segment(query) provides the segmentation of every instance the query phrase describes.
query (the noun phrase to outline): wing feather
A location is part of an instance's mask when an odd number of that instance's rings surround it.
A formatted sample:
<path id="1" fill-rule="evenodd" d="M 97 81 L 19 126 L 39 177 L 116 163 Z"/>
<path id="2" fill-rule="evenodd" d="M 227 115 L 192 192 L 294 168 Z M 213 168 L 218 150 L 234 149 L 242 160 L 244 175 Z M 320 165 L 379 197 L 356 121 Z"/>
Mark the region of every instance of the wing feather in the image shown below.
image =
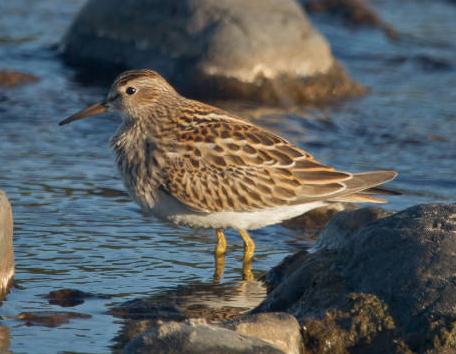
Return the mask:
<path id="1" fill-rule="evenodd" d="M 315 160 L 312 155 L 274 134 L 214 108 L 212 111 L 198 110 L 205 119 L 182 119 L 185 125 L 166 149 L 167 153 L 166 162 L 163 168 L 165 175 L 164 189 L 190 208 L 203 212 L 230 211 L 251 211 L 303 203 L 318 200 L 327 200 L 352 194 L 380 184 L 394 177 L 390 174 L 375 173 L 353 174 L 336 170 Z"/>

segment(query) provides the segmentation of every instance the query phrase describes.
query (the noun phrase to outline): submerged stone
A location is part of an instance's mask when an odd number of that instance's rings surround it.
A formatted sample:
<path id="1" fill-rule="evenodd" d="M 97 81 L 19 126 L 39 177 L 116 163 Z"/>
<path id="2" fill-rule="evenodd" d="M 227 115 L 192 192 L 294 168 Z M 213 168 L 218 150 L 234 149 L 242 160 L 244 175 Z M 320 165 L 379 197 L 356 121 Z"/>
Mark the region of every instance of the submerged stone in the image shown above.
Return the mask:
<path id="1" fill-rule="evenodd" d="M 92 299 L 96 298 L 107 299 L 111 296 L 107 295 L 88 293 L 80 290 L 74 289 L 70 289 L 64 288 L 66 289 L 62 289 L 51 291 L 46 297 L 49 301 L 50 304 L 57 305 L 64 307 L 71 307 L 79 305 L 84 303 L 86 299 Z"/>
<path id="2" fill-rule="evenodd" d="M 17 71 L 13 70 L 0 70 L 0 86 L 3 86 L 12 87 L 20 85 L 37 81 L 38 79 L 37 77 L 31 74 Z"/>
<path id="3" fill-rule="evenodd" d="M 93 316 L 87 314 L 74 312 L 56 311 L 37 311 L 35 312 L 23 312 L 17 315 L 17 319 L 22 320 L 28 326 L 34 326 L 36 325 L 54 328 L 70 322 L 70 320 L 75 319 L 88 319 Z"/>

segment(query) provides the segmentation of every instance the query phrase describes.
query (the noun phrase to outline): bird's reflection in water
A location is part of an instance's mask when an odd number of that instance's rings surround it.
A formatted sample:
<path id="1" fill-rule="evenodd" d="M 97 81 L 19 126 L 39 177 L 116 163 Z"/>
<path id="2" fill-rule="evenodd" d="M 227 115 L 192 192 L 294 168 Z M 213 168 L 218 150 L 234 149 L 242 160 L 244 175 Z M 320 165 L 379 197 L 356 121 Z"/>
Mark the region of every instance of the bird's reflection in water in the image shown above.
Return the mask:
<path id="1" fill-rule="evenodd" d="M 156 312 L 157 309 L 177 308 L 183 317 L 190 318 L 197 318 L 202 317 L 210 321 L 223 320 L 252 309 L 261 303 L 266 295 L 266 288 L 263 282 L 253 280 L 247 281 L 243 280 L 238 282 L 231 282 L 219 284 L 209 283 L 191 283 L 178 286 L 174 288 L 165 290 L 151 296 L 132 300 L 115 307 L 112 312 L 113 314 L 123 318 L 154 318 L 147 312 L 149 308 L 151 313 L 160 313 L 159 318 L 165 320 L 168 318 L 161 318 L 162 311 Z M 138 314 L 138 309 L 144 313 Z M 130 316 L 130 308 L 133 315 Z"/>
<path id="2" fill-rule="evenodd" d="M 192 283 L 185 285 L 179 286 L 174 289 L 167 290 L 152 297 L 159 303 L 171 303 L 177 306 L 189 317 L 210 317 L 209 320 L 214 319 L 228 317 L 232 314 L 239 313 L 250 310 L 260 304 L 266 296 L 266 288 L 263 282 L 252 280 L 244 281 L 232 282 L 220 284 L 206 283 Z"/>
<path id="3" fill-rule="evenodd" d="M 253 251 L 248 250 L 244 250 L 242 269 L 242 279 L 245 281 L 254 281 L 254 275 L 252 271 L 253 255 Z M 225 262 L 225 253 L 220 253 L 216 250 L 214 253 L 214 269 L 213 284 L 219 284 L 224 272 Z"/>
<path id="4" fill-rule="evenodd" d="M 251 280 L 218 284 L 208 283 L 190 283 L 160 292 L 152 296 L 131 300 L 117 306 L 109 312 L 115 316 L 122 318 L 122 328 L 113 341 L 115 349 L 121 349 L 130 341 L 139 334 L 156 327 L 157 320 L 168 321 L 181 321 L 185 319 L 203 319 L 209 323 L 215 323 L 231 319 L 254 308 L 262 302 L 266 295 L 266 286 L 260 281 Z"/>

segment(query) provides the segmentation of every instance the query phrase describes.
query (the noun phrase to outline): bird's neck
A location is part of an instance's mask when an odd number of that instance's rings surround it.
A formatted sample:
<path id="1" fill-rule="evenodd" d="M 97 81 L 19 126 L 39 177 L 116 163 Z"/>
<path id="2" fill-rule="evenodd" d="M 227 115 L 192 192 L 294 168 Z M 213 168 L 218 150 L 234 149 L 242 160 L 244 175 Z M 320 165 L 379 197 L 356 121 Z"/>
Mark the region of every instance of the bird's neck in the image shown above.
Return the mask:
<path id="1" fill-rule="evenodd" d="M 137 145 L 145 141 L 150 141 L 157 142 L 165 137 L 169 137 L 174 131 L 175 133 L 176 124 L 167 113 L 158 110 L 152 114 L 149 110 L 150 117 L 146 117 L 145 119 L 132 119 L 125 117 L 114 136 L 111 138 L 111 143 L 115 149 L 117 146 L 127 148 L 131 145 Z"/>
<path id="2" fill-rule="evenodd" d="M 139 122 L 125 120 L 116 133 L 111 139 L 111 145 L 115 153 L 117 165 L 125 186 L 132 198 L 145 210 L 152 208 L 156 204 L 158 190 L 162 181 L 160 171 L 152 157 L 154 152 L 157 137 L 152 133 L 141 126 Z"/>

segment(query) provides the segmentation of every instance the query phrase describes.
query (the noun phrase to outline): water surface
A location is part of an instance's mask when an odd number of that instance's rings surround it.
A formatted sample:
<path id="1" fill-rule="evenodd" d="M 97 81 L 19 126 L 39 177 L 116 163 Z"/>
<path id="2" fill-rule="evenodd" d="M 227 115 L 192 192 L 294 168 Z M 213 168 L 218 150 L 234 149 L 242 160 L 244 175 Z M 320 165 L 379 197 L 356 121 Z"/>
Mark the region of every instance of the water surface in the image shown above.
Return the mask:
<path id="1" fill-rule="evenodd" d="M 107 88 L 80 83 L 74 70 L 62 64 L 56 53 L 56 45 L 83 1 L 18 0 L 0 3 L 0 67 L 33 73 L 41 79 L 36 83 L 12 89 L 0 88 L 0 187 L 7 192 L 13 204 L 15 219 L 16 285 L 0 309 L 0 338 L 8 336 L 13 353 L 50 353 L 64 351 L 106 353 L 119 328 L 119 321 L 103 313 L 112 305 L 136 297 L 154 294 L 176 287 L 210 283 L 212 278 L 212 253 L 214 237 L 211 231 L 177 228 L 143 215 L 128 198 L 118 177 L 107 142 L 119 122 L 113 117 L 99 117 L 62 128 L 56 125 L 62 118 L 103 96 Z M 271 113 L 261 114 L 256 122 L 276 131 L 313 153 L 317 158 L 343 169 L 354 171 L 382 168 L 396 168 L 401 177 L 391 185 L 406 192 L 402 198 L 392 198 L 388 208 L 397 210 L 419 203 L 454 201 L 456 196 L 455 170 L 456 102 L 455 46 L 456 30 L 454 23 L 456 7 L 448 2 L 403 0 L 400 6 L 394 1 L 374 1 L 383 17 L 397 28 L 404 38 L 397 42 L 390 42 L 379 32 L 367 30 L 353 31 L 320 17 L 314 18 L 315 23 L 331 42 L 334 52 L 357 80 L 370 87 L 371 93 L 363 98 L 326 109 L 283 114 Z M 22 311 L 60 310 L 42 297 L 50 291 L 66 287 L 113 295 L 110 300 L 91 300 L 72 309 L 93 315 L 90 320 L 75 320 L 58 328 L 28 327 L 13 318 Z M 257 274 L 266 271 L 287 255 L 307 245 L 303 232 L 288 230 L 280 225 L 253 232 L 257 246 L 254 268 Z M 228 231 L 229 248 L 223 285 L 232 289 L 234 302 L 238 301 L 242 250 L 240 238 Z"/>

